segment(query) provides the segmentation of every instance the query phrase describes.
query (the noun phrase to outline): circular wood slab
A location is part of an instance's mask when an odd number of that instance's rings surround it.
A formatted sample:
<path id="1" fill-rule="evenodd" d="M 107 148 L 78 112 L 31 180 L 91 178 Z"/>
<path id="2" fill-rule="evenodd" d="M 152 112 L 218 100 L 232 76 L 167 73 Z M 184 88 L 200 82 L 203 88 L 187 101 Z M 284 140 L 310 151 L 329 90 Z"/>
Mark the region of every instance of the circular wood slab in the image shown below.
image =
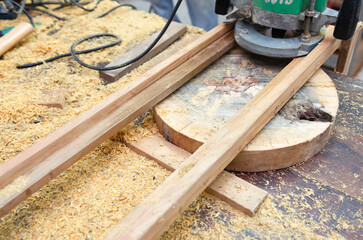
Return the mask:
<path id="1" fill-rule="evenodd" d="M 224 56 L 156 106 L 154 110 L 154 117 L 159 129 L 166 139 L 190 152 L 194 152 L 231 118 L 287 64 L 277 60 L 267 59 L 248 54 L 230 54 Z M 320 68 L 315 75 L 300 90 L 233 161 L 227 168 L 231 170 L 253 172 L 285 168 L 308 159 L 320 151 L 328 140 L 338 108 L 338 96 L 333 82 Z"/>

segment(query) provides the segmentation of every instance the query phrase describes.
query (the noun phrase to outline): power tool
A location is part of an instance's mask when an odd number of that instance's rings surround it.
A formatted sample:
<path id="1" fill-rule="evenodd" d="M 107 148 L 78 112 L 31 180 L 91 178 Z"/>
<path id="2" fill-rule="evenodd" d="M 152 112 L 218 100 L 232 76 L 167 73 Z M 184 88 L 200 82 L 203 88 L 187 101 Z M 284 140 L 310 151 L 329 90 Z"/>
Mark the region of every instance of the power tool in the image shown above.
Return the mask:
<path id="1" fill-rule="evenodd" d="M 235 30 L 235 40 L 240 46 L 250 52 L 261 55 L 279 58 L 291 58 L 307 55 L 324 37 L 325 24 L 336 24 L 334 33 L 334 37 L 339 39 L 346 40 L 351 38 L 355 31 L 359 16 L 359 12 L 361 4 L 361 0 L 344 0 L 339 11 L 327 8 L 327 0 L 216 0 L 215 7 L 215 13 L 222 15 L 227 15 L 227 20 L 237 20 Z M 231 13 L 233 8 L 237 8 L 237 10 Z"/>

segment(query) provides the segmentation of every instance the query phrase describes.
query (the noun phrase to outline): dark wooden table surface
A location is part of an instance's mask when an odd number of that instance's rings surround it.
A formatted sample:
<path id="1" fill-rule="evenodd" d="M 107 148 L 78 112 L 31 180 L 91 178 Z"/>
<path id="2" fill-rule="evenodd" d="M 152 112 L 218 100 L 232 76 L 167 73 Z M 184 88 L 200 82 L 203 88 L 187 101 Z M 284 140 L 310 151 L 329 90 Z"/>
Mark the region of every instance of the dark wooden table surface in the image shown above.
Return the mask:
<path id="1" fill-rule="evenodd" d="M 336 123 L 329 141 L 322 151 L 306 162 L 290 168 L 267 172 L 255 173 L 235 173 L 240 177 L 269 192 L 277 204 L 281 200 L 282 195 L 289 196 L 295 199 L 296 205 L 293 206 L 295 210 L 300 211 L 316 221 L 327 226 L 348 239 L 361 239 L 363 232 L 361 223 L 362 219 L 362 176 L 363 160 L 362 156 L 363 150 L 362 112 L 363 84 L 362 80 L 350 78 L 330 71 L 326 71 L 328 75 L 332 78 L 337 88 L 340 102 Z M 328 233 L 321 232 L 322 236 Z M 289 211 L 282 206 L 281 209 Z"/>

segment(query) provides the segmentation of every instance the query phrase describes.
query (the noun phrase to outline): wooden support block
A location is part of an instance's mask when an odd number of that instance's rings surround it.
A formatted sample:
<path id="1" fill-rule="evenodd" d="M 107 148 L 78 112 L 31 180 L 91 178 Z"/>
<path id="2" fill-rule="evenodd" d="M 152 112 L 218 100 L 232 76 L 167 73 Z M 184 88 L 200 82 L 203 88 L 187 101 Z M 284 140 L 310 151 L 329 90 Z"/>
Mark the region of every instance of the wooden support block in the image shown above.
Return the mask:
<path id="1" fill-rule="evenodd" d="M 174 172 L 153 192 L 109 233 L 106 239 L 155 239 L 159 237 L 192 201 L 202 192 L 233 159 L 257 134 L 274 116 L 291 97 L 295 94 L 326 60 L 340 45 L 341 41 L 336 39 L 332 35 L 334 27 L 329 27 L 325 38 L 314 50 L 304 57 L 295 59 L 289 64 L 268 84 L 232 119 L 226 125 L 220 129 L 186 161 Z"/>
<path id="2" fill-rule="evenodd" d="M 59 89 L 55 90 L 43 90 L 42 93 L 41 99 L 33 103 L 34 104 L 50 107 L 60 108 L 62 109 L 65 103 L 65 95 L 66 91 L 64 90 Z"/>
<path id="3" fill-rule="evenodd" d="M 203 36 L 159 64 L 144 74 L 77 117 L 4 164 L 0 165 L 0 189 L 11 183 L 21 175 L 25 175 L 29 178 L 24 187 L 7 197 L 0 199 L 0 217 L 4 215 L 17 205 L 61 173 L 79 159 L 116 133 L 148 109 L 166 97 L 198 73 L 229 50 L 235 45 L 233 34 L 234 23 L 222 23 Z"/>
<path id="4" fill-rule="evenodd" d="M 219 198 L 235 208 L 250 216 L 254 216 L 267 196 L 267 192 L 224 170 L 208 187 L 205 191 Z M 192 154 L 182 149 L 160 137 L 155 135 L 151 136 L 145 137 L 137 141 L 127 142 L 127 146 L 136 152 L 153 160 L 170 171 L 175 171 L 175 169 L 179 168 L 182 163 L 189 158 Z"/>
<path id="5" fill-rule="evenodd" d="M 186 33 L 187 29 L 185 25 L 176 22 L 172 22 L 168 29 L 162 37 L 154 47 L 143 57 L 137 61 L 125 67 L 109 71 L 100 71 L 100 77 L 107 83 L 111 83 L 116 81 L 129 72 L 133 69 L 139 66 L 162 51 L 166 48 L 172 43 Z M 138 56 L 147 49 L 156 38 L 160 32 L 159 30 L 147 39 L 140 43 L 120 57 L 113 61 L 104 67 L 109 67 L 118 65 L 128 61 Z"/>
<path id="6" fill-rule="evenodd" d="M 0 56 L 1 56 L 7 51 L 10 49 L 20 41 L 27 36 L 33 31 L 33 27 L 30 23 L 22 22 L 14 28 L 4 36 L 0 38 Z"/>

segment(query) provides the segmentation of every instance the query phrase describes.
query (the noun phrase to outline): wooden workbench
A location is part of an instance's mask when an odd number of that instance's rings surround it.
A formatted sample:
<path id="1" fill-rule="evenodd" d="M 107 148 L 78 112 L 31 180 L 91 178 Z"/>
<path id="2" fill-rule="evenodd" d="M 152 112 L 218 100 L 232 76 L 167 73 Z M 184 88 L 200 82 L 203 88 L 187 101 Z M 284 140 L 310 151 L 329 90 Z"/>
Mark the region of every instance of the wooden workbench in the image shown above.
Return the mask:
<path id="1" fill-rule="evenodd" d="M 280 170 L 258 173 L 235 173 L 240 177 L 269 192 L 274 202 L 278 205 L 281 199 L 287 197 L 291 199 L 291 206 L 296 212 L 309 217 L 319 223 L 349 239 L 358 239 L 362 236 L 363 231 L 359 223 L 362 217 L 362 157 L 363 153 L 362 148 L 362 96 L 363 81 L 332 72 L 326 71 L 334 82 L 338 91 L 340 103 L 336 123 L 329 141 L 322 151 L 316 155 L 310 160 L 300 165 Z M 251 236 L 260 236 L 260 231 L 252 228 L 243 230 L 245 232 L 250 232 Z M 281 210 L 288 215 L 291 209 L 281 206 Z M 345 221 L 344 227 L 338 226 Z M 322 235 L 327 234 L 321 231 Z M 305 194 L 309 192 L 313 194 Z"/>
<path id="2" fill-rule="evenodd" d="M 361 213 L 361 142 L 360 102 L 362 98 L 362 81 L 347 78 L 329 72 L 336 84 L 341 101 L 337 122 L 331 140 L 321 153 L 312 160 L 297 167 L 276 171 L 254 174 L 235 173 L 240 177 L 266 190 L 271 194 L 255 217 L 251 218 L 234 209 L 218 199 L 204 193 L 183 214 L 162 237 L 166 239 L 242 239 L 248 236 L 255 239 L 306 239 L 335 238 L 358 239 L 363 232 L 359 228 Z M 111 28 L 124 39 L 122 46 L 86 56 L 90 62 L 111 61 L 153 32 L 160 29 L 164 22 L 155 16 L 122 8 L 102 20 L 95 18 L 117 4 L 113 2 L 103 1 L 95 12 L 87 14 L 78 9 L 68 8 L 58 14 L 65 16 L 72 15 L 70 21 L 64 23 L 43 15 L 36 17 L 35 21 L 43 23 L 31 37 L 6 54 L 0 61 L 0 72 L 5 110 L 8 104 L 12 106 L 23 106 L 9 122 L 5 119 L 1 138 L 5 136 L 4 132 L 13 133 L 10 140 L 4 141 L 2 156 L 4 162 L 42 137 L 90 107 L 143 72 L 148 65 L 139 68 L 116 83 L 104 86 L 96 73 L 78 66 L 70 57 L 31 69 L 19 71 L 14 67 L 18 64 L 49 57 L 69 50 L 69 43 L 86 35 L 106 29 L 112 23 L 115 27 Z M 58 239 L 62 237 L 80 239 L 100 239 L 170 174 L 155 163 L 137 155 L 116 139 L 108 141 L 51 182 L 6 216 L 0 219 L 0 239 Z M 65 88 L 65 106 L 62 110 L 27 105 L 41 90 Z M 131 128 L 125 129 L 124 134 L 134 136 L 145 133 L 139 128 Z M 147 32 L 144 27 L 150 22 L 154 23 Z M 26 53 L 27 59 L 20 58 L 22 51 Z M 266 60 L 267 65 L 274 64 L 274 60 Z M 31 121 L 42 116 L 41 122 Z M 124 23 L 122 28 L 117 27 L 120 22 Z M 7 23 L 3 28 L 13 24 Z"/>

